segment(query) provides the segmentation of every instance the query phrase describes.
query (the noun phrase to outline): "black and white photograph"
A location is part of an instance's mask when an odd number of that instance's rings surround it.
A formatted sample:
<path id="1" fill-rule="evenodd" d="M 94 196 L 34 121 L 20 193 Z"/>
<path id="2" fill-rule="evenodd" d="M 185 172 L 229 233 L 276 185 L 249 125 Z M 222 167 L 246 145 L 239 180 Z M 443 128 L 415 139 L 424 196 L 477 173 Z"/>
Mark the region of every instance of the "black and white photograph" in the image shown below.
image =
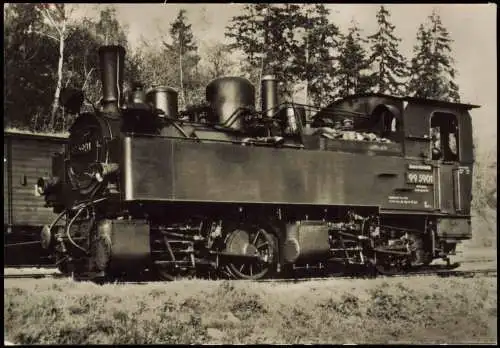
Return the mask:
<path id="1" fill-rule="evenodd" d="M 411 3 L 189 3 L 163 1 L 148 3 L 4 3 L 4 345 L 130 345 L 383 344 L 406 345 L 446 344 L 497 345 L 497 6 L 492 3 L 463 4 Z"/>

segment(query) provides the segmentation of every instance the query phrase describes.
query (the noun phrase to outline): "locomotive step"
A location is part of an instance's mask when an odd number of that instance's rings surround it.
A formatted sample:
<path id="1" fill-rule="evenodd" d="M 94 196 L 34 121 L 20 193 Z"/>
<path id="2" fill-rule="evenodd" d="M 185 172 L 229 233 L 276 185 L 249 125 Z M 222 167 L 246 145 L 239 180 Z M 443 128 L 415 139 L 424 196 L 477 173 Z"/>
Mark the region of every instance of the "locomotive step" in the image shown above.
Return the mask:
<path id="1" fill-rule="evenodd" d="M 330 251 L 334 252 L 337 251 L 362 251 L 363 249 L 364 248 L 356 247 L 354 248 L 330 248 Z"/>
<path id="2" fill-rule="evenodd" d="M 188 239 L 187 241 L 192 240 L 190 241 L 195 240 L 193 241 L 203 240 L 204 238 L 198 235 L 188 235 L 180 233 L 167 232 L 161 231 L 162 235 L 166 237 L 172 237 Z"/>
<path id="3" fill-rule="evenodd" d="M 157 265 L 170 264 L 178 265 L 181 264 L 191 264 L 191 261 L 181 260 L 174 261 L 166 260 L 157 260 L 153 263 Z"/>

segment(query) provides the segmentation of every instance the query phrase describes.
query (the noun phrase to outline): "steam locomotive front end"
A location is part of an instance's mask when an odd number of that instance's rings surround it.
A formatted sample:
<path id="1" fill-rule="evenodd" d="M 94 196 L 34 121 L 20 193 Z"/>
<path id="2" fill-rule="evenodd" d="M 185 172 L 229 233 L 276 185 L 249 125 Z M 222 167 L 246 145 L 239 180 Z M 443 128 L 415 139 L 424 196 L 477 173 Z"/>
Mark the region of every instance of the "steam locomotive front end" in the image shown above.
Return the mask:
<path id="1" fill-rule="evenodd" d="M 119 158 L 118 140 L 121 124 L 121 111 L 123 71 L 124 56 L 125 52 L 121 46 L 105 46 L 100 48 L 99 53 L 101 68 L 101 77 L 103 89 L 103 97 L 101 101 L 101 110 L 95 113 L 81 113 L 71 127 L 65 153 L 56 155 L 53 159 L 52 167 L 53 169 L 52 178 L 39 178 L 37 185 L 38 194 L 46 196 L 46 204 L 58 211 L 62 209 L 72 209 L 75 205 L 104 197 L 117 187 L 118 158 Z M 61 101 L 66 104 L 71 103 L 71 97 Z M 81 103 L 77 106 L 72 105 L 75 110 L 80 110 Z"/>
<path id="2" fill-rule="evenodd" d="M 100 272 L 105 271 L 109 264 L 113 249 L 110 225 L 103 222 L 111 216 L 115 219 L 120 216 L 120 171 L 121 149 L 120 142 L 123 125 L 123 100 L 122 93 L 123 69 L 125 50 L 120 46 L 104 46 L 99 49 L 100 64 L 103 93 L 99 109 L 92 113 L 81 113 L 69 130 L 69 136 L 64 153 L 55 155 L 52 161 L 52 177 L 39 179 L 37 185 L 37 194 L 45 197 L 46 206 L 53 208 L 55 212 L 60 214 L 52 224 L 42 229 L 41 242 L 43 247 L 50 250 L 60 268 L 69 271 L 65 265 L 80 268 L 79 272 L 94 270 Z M 65 108 L 72 102 L 71 97 L 63 101 Z M 81 100 L 79 105 L 70 105 L 76 110 L 80 110 Z M 65 217 L 65 224 L 60 224 Z"/>

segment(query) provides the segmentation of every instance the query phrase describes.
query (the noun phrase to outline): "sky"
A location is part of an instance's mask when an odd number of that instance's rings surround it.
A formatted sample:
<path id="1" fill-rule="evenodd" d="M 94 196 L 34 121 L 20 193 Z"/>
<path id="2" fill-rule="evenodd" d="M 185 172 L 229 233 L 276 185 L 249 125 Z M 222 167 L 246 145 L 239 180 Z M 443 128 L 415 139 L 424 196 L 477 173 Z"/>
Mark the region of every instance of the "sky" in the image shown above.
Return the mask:
<path id="1" fill-rule="evenodd" d="M 459 86 L 462 102 L 480 105 L 481 109 L 475 109 L 471 111 L 475 133 L 481 138 L 480 150 L 490 149 L 496 153 L 497 117 L 497 89 L 496 4 L 384 4 L 391 14 L 390 20 L 395 26 L 395 35 L 402 39 L 400 46 L 401 53 L 407 57 L 411 57 L 418 26 L 426 21 L 432 10 L 436 10 L 454 42 L 452 48 L 458 75 L 456 79 Z M 200 44 L 215 41 L 225 42 L 224 32 L 232 17 L 239 14 L 244 4 L 239 3 L 209 4 L 171 4 L 167 3 L 157 4 L 115 4 L 120 22 L 128 26 L 128 38 L 133 48 L 142 37 L 151 42 L 158 40 L 161 32 L 167 30 L 181 8 L 186 9 L 188 21 L 192 26 L 193 33 Z M 362 34 L 366 36 L 375 33 L 377 24 L 375 15 L 381 4 L 325 4 L 330 11 L 330 20 L 338 26 L 342 31 L 346 31 L 353 19 L 363 30 Z M 92 16 L 96 14 L 96 6 L 91 4 L 78 5 L 77 16 L 83 15 Z"/>

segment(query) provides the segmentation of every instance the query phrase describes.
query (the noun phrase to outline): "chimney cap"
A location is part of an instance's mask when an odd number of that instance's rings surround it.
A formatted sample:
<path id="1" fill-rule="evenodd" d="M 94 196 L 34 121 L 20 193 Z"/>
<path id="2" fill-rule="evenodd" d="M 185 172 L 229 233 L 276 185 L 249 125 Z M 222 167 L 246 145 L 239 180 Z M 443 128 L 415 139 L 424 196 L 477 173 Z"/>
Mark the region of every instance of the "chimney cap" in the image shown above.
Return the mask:
<path id="1" fill-rule="evenodd" d="M 177 90 L 171 87 L 163 85 L 158 85 L 154 84 L 147 90 L 147 94 L 151 93 L 152 92 L 167 92 L 176 93 L 177 95 L 178 91 Z"/>
<path id="2" fill-rule="evenodd" d="M 262 81 L 267 80 L 276 80 L 276 76 L 274 75 L 269 74 L 267 75 L 266 75 L 262 77 Z"/>

